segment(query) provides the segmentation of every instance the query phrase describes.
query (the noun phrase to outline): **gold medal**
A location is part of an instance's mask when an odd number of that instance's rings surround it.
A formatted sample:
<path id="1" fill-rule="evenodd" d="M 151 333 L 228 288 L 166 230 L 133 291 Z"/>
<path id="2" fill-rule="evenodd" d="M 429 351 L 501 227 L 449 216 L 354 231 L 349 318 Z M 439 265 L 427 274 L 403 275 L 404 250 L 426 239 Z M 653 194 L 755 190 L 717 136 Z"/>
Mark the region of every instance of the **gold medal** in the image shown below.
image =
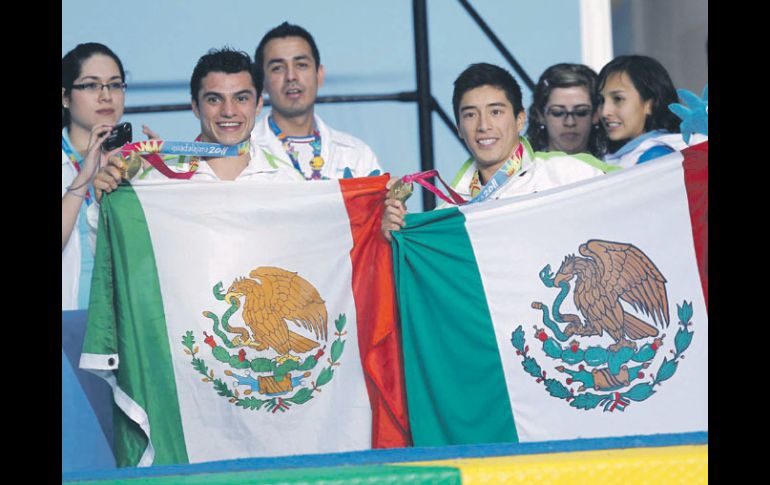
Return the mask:
<path id="1" fill-rule="evenodd" d="M 129 153 L 128 159 L 121 156 L 122 166 L 121 175 L 124 180 L 131 180 L 138 172 L 141 168 L 143 163 L 143 159 L 137 152 L 133 151 Z"/>
<path id="2" fill-rule="evenodd" d="M 391 187 L 387 195 L 387 198 L 393 198 L 398 200 L 403 203 L 412 195 L 413 189 L 413 183 L 405 183 L 402 179 L 398 179 Z"/>

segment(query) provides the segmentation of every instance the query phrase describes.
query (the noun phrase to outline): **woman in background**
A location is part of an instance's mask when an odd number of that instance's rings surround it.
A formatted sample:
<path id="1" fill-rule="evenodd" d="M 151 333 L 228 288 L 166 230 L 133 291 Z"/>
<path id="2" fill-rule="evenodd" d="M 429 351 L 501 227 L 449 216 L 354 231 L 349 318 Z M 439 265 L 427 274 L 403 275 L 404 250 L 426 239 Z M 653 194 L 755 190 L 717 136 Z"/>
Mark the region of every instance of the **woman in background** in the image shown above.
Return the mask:
<path id="1" fill-rule="evenodd" d="M 617 57 L 604 66 L 599 74 L 598 89 L 601 119 L 609 140 L 609 152 L 604 159 L 606 163 L 626 167 L 636 165 L 686 147 L 681 135 L 679 125 L 680 120 L 668 108 L 669 104 L 678 103 L 678 96 L 668 73 L 658 61 L 648 56 L 630 55 Z"/>
<path id="2" fill-rule="evenodd" d="M 100 43 L 84 43 L 77 46 L 62 58 L 62 310 L 69 310 L 86 308 L 90 291 L 91 276 L 93 268 L 93 241 L 85 242 L 88 233 L 85 210 L 94 198 L 90 182 L 99 167 L 105 163 L 108 154 L 102 154 L 101 145 L 124 113 L 125 73 L 121 61 L 113 51 Z"/>
<path id="3" fill-rule="evenodd" d="M 606 135 L 599 125 L 598 100 L 596 96 L 596 88 L 597 74 L 587 66 L 580 64 L 561 63 L 548 67 L 540 77 L 533 93 L 533 101 L 529 109 L 529 124 L 526 134 L 527 138 L 535 151 L 560 151 L 568 154 L 589 153 L 598 159 L 602 158 L 606 150 Z"/>

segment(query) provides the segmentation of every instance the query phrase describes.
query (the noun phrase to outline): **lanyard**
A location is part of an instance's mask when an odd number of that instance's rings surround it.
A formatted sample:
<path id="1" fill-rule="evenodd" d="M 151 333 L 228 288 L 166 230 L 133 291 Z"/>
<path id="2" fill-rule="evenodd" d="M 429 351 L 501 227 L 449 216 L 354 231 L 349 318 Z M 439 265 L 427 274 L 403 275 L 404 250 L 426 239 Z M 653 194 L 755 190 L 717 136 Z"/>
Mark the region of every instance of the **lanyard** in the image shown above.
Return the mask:
<path id="1" fill-rule="evenodd" d="M 511 176 L 519 170 L 522 164 L 523 144 L 520 143 L 510 158 L 497 170 L 495 174 L 483 187 L 478 194 L 471 199 L 467 204 L 479 203 L 489 198 L 493 195 L 509 180 Z M 474 175 L 474 180 L 478 178 L 479 174 L 477 169 Z"/>
<path id="2" fill-rule="evenodd" d="M 78 173 L 80 173 L 81 169 L 79 161 L 83 159 L 74 150 L 71 146 L 67 136 L 62 132 L 62 149 L 65 153 L 75 168 Z M 85 202 L 88 207 L 92 202 L 92 198 L 90 193 L 90 189 L 87 188 L 85 196 Z"/>
<path id="3" fill-rule="evenodd" d="M 312 139 L 309 143 L 313 153 L 313 157 L 309 164 L 312 171 L 310 178 L 305 176 L 301 169 L 298 158 L 298 152 L 294 150 L 290 143 L 290 138 L 286 136 L 274 121 L 271 114 L 268 117 L 268 123 L 274 134 L 282 144 L 284 150 L 290 158 L 295 169 L 308 180 L 322 180 L 321 170 L 325 162 L 321 156 L 321 137 L 318 129 L 314 127 L 312 135 Z"/>
<path id="4" fill-rule="evenodd" d="M 250 144 L 249 139 L 237 145 L 225 145 L 213 143 L 199 142 L 201 136 L 199 135 L 194 142 L 187 142 L 167 141 L 154 139 L 127 144 L 121 150 L 121 155 L 125 158 L 130 158 L 131 153 L 136 153 L 146 160 L 153 167 L 169 178 L 176 179 L 188 179 L 192 177 L 197 169 L 200 157 L 230 157 L 239 156 L 249 151 Z M 177 172 L 170 169 L 168 165 L 170 160 L 178 159 L 178 164 L 189 161 L 189 169 L 185 172 Z M 159 154 L 171 155 L 160 158 Z M 185 157 L 191 157 L 188 161 Z"/>

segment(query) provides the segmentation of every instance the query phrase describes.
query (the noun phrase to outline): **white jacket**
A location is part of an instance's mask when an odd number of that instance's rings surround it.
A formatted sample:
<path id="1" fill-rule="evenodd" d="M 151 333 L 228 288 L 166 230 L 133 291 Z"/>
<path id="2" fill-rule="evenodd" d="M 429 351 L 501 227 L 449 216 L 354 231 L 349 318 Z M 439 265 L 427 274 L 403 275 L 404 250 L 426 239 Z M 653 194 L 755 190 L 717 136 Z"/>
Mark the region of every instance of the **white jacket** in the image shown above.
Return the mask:
<path id="1" fill-rule="evenodd" d="M 321 156 L 325 162 L 321 170 L 321 175 L 330 179 L 340 179 L 344 177 L 345 168 L 349 168 L 354 177 L 365 177 L 375 170 L 382 171 L 376 156 L 369 146 L 359 139 L 349 134 L 334 129 L 325 124 L 316 114 L 314 118 L 321 137 Z M 272 131 L 268 123 L 268 113 L 262 119 L 257 121 L 250 140 L 252 145 L 260 147 L 267 154 L 267 161 L 271 167 L 292 171 L 295 179 L 300 180 L 304 179 L 294 168 L 282 144 Z M 308 177 L 311 172 L 309 167 L 302 167 Z"/>
<path id="2" fill-rule="evenodd" d="M 506 198 L 533 193 L 576 182 L 621 169 L 604 163 L 589 154 L 579 154 L 571 155 L 561 152 L 534 152 L 526 138 L 520 138 L 525 148 L 522 158 L 522 165 L 518 172 L 512 175 L 489 199 L 495 199 Z M 450 185 L 460 195 L 467 200 L 471 200 L 470 185 L 477 168 L 472 158 L 465 162 Z M 448 202 L 442 202 L 437 208 L 449 207 Z"/>
<path id="3" fill-rule="evenodd" d="M 691 134 L 689 144 L 685 142 L 681 133 L 670 133 L 664 130 L 655 130 L 643 134 L 630 141 L 624 145 L 614 153 L 605 155 L 604 160 L 607 164 L 627 168 L 636 165 L 640 157 L 648 150 L 657 146 L 667 147 L 672 151 L 679 151 L 707 140 L 707 136 L 700 134 Z"/>

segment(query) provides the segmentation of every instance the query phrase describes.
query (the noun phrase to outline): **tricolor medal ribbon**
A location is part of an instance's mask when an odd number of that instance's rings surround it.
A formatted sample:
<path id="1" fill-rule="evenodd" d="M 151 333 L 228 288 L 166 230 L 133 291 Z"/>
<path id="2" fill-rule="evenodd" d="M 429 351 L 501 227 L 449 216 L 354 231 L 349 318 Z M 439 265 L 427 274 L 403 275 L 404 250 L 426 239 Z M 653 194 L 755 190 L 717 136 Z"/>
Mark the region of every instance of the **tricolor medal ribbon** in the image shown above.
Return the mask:
<path id="1" fill-rule="evenodd" d="M 499 168 L 491 179 L 486 183 L 478 194 L 466 203 L 469 204 L 478 203 L 490 198 L 509 181 L 513 174 L 517 173 L 521 167 L 524 150 L 523 144 L 520 143 L 516 148 L 510 158 Z"/>

